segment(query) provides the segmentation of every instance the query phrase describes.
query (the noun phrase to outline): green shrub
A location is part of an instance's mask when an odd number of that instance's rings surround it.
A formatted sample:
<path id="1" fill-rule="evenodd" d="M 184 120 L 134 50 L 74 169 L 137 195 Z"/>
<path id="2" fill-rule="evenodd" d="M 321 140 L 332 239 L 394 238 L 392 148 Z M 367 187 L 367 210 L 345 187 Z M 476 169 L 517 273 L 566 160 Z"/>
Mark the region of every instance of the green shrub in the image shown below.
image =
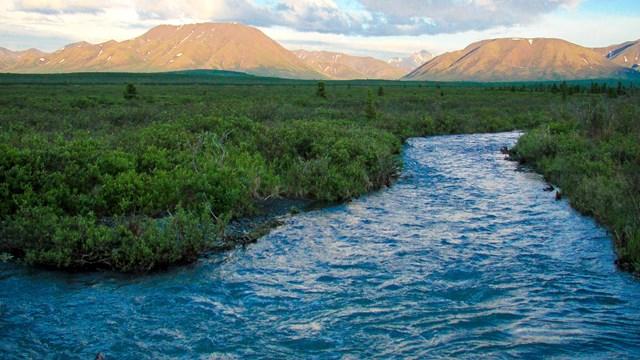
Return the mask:
<path id="1" fill-rule="evenodd" d="M 126 87 L 123 95 L 126 101 L 127 100 L 138 99 L 138 93 L 136 87 L 132 83 L 128 83 Z"/>
<path id="2" fill-rule="evenodd" d="M 560 120 L 527 132 L 519 140 L 515 148 L 516 155 L 523 161 L 532 164 L 550 180 L 560 186 L 574 208 L 583 213 L 592 216 L 612 232 L 620 259 L 620 264 L 626 268 L 640 270 L 640 247 L 638 240 L 640 225 L 640 148 L 638 141 L 640 134 L 639 128 L 631 123 L 629 116 L 635 116 L 640 106 L 636 103 L 623 101 L 618 103 L 593 102 L 574 107 L 574 113 L 565 120 Z"/>
<path id="3" fill-rule="evenodd" d="M 322 87 L 315 82 L 268 81 L 263 87 L 201 78 L 207 85 L 182 84 L 170 75 L 149 75 L 160 83 L 146 85 L 143 101 L 123 100 L 122 79 L 139 82 L 134 73 L 115 81 L 117 85 L 91 83 L 101 77 L 77 75 L 87 83 L 79 85 L 22 85 L 0 86 L 0 251 L 31 263 L 71 269 L 102 267 L 126 271 L 143 271 L 193 259 L 201 250 L 219 246 L 221 227 L 231 219 L 250 213 L 256 200 L 281 196 L 328 200 L 350 199 L 389 184 L 397 174 L 402 143 L 407 137 L 440 134 L 510 130 L 548 124 L 524 136 L 518 148 L 524 159 L 538 163 L 548 176 L 561 177 L 591 198 L 607 199 L 607 192 L 596 192 L 587 186 L 621 186 L 614 194 L 638 193 L 638 105 L 620 95 L 616 100 L 589 94 L 595 100 L 582 107 L 580 93 L 561 103 L 552 94 L 515 92 L 500 96 L 489 90 L 446 85 L 447 97 L 438 96 L 443 89 L 384 82 L 384 98 L 374 97 L 369 89 L 381 88 L 380 83 L 356 82 L 348 84 L 332 83 L 330 97 L 323 81 L 324 96 L 313 95 Z M 623 212 L 613 206 L 604 208 L 623 229 L 633 229 Z M 629 210 L 634 196 L 624 197 L 621 207 Z M 590 184 L 579 182 L 583 173 L 594 179 Z"/>

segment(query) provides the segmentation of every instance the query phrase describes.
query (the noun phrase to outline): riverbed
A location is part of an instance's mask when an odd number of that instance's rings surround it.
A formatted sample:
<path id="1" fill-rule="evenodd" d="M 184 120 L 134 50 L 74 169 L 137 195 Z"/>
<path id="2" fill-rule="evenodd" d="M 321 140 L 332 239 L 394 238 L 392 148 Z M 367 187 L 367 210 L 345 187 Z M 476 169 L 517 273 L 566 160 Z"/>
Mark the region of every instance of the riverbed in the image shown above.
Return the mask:
<path id="1" fill-rule="evenodd" d="M 203 258 L 195 264 L 144 276 L 123 275 L 107 272 L 72 274 L 25 267 L 17 264 L 0 264 L 0 354 L 7 359 L 35 358 L 88 359 L 101 352 L 108 359 L 135 358 L 316 358 L 551 357 L 625 358 L 640 355 L 640 283 L 629 274 L 617 270 L 611 238 L 593 220 L 574 212 L 566 201 L 556 201 L 553 192 L 545 192 L 542 177 L 504 158 L 499 147 L 513 145 L 521 133 L 513 132 L 409 139 L 403 151 L 404 169 L 394 186 L 344 204 L 299 214 L 253 244 Z"/>

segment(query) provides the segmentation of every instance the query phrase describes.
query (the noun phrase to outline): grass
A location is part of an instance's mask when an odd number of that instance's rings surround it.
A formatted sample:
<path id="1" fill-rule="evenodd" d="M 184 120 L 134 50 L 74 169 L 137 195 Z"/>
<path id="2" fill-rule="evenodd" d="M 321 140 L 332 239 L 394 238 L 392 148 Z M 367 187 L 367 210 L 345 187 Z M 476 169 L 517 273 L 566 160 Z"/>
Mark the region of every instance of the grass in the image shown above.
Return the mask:
<path id="1" fill-rule="evenodd" d="M 551 122 L 542 125 L 524 135 L 514 149 L 518 157 L 523 161 L 531 164 L 540 171 L 552 182 L 561 187 L 564 195 L 569 198 L 571 205 L 583 214 L 594 217 L 598 222 L 609 229 L 614 239 L 619 257 L 617 261 L 622 268 L 631 271 L 640 271 L 640 122 L 640 103 L 637 97 L 622 97 L 613 99 L 603 97 L 570 103 L 558 109 Z"/>
<path id="2" fill-rule="evenodd" d="M 233 220 L 254 213 L 256 201 L 273 198 L 308 199 L 327 201 L 345 200 L 371 192 L 392 182 L 401 167 L 399 156 L 404 139 L 415 136 L 536 129 L 517 146 L 522 159 L 542 168 L 550 154 L 531 145 L 527 156 L 526 141 L 536 134 L 545 134 L 547 127 L 568 132 L 578 129 L 571 114 L 585 109 L 578 104 L 629 102 L 627 107 L 621 105 L 618 111 L 636 111 L 632 100 L 608 99 L 606 95 L 577 92 L 564 102 L 560 94 L 551 92 L 551 85 L 500 88 L 493 85 L 374 81 L 325 81 L 325 97 L 317 96 L 318 82 L 191 73 L 187 74 L 148 74 L 0 75 L 0 117 L 0 253 L 26 262 L 70 270 L 105 268 L 127 272 L 144 272 L 196 259 L 201 252 L 220 247 L 226 225 Z M 636 149 L 631 138 L 625 138 L 618 157 L 634 159 Z M 124 98 L 128 83 L 133 83 L 137 97 Z M 611 185 L 602 178 L 595 188 Z M 606 116 L 618 106 L 601 110 Z M 616 175 L 626 179 L 631 173 Z"/>

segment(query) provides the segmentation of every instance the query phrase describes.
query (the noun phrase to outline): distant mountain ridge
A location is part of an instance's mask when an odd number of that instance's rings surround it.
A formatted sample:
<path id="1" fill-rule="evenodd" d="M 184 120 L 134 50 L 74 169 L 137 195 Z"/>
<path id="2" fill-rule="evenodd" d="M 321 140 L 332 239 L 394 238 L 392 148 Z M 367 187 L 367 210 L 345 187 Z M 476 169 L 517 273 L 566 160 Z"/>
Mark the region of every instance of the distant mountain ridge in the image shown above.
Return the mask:
<path id="1" fill-rule="evenodd" d="M 593 50 L 559 39 L 536 38 L 532 39 L 508 38 L 485 40 L 474 43 L 461 50 L 440 55 L 429 61 L 406 76 L 405 79 L 416 80 L 459 81 L 530 81 L 553 80 L 568 80 L 598 78 L 613 78 L 625 76 L 625 69 L 610 61 Z"/>
<path id="2" fill-rule="evenodd" d="M 99 44 L 80 42 L 70 44 L 50 54 L 34 49 L 14 52 L 0 47 L 0 72 L 13 73 L 125 72 L 171 72 L 189 70 L 222 70 L 246 73 L 251 75 L 301 79 L 394 79 L 444 81 L 534 81 L 640 77 L 640 65 L 640 41 L 632 41 L 603 48 L 589 49 L 563 40 L 542 38 L 526 39 L 517 38 L 484 40 L 471 44 L 464 49 L 443 54 L 435 57 L 425 50 L 406 57 L 391 59 L 387 62 L 369 57 L 361 57 L 326 51 L 289 51 L 256 28 L 234 23 L 203 23 L 176 26 L 164 25 L 155 27 L 138 37 L 120 42 L 112 40 Z"/>
<path id="3" fill-rule="evenodd" d="M 200 69 L 213 69 L 245 72 L 257 75 L 290 78 L 323 78 L 316 71 L 298 59 L 290 52 L 255 28 L 237 24 L 204 23 L 178 26 L 162 25 L 153 28 L 139 37 L 121 42 L 111 41 L 96 45 L 83 42 L 71 44 L 51 54 L 28 55 L 22 56 L 0 70 L 6 72 L 31 73 L 97 71 L 154 72 Z"/>
<path id="4" fill-rule="evenodd" d="M 401 78 L 406 72 L 383 61 L 369 57 L 358 57 L 336 52 L 296 50 L 292 52 L 300 59 L 320 73 L 332 79 L 388 79 L 393 80 Z"/>
<path id="5" fill-rule="evenodd" d="M 18 51 L 14 52 L 10 50 L 0 47 L 0 71 L 7 67 L 11 66 L 17 63 L 21 59 L 33 57 L 39 57 L 47 54 L 37 49 L 30 49 L 22 51 Z"/>
<path id="6" fill-rule="evenodd" d="M 422 65 L 428 61 L 434 58 L 434 55 L 429 52 L 425 50 L 423 50 L 404 57 L 393 57 L 386 62 L 397 67 L 408 73 L 414 70 Z"/>
<path id="7" fill-rule="evenodd" d="M 613 45 L 603 48 L 594 48 L 593 50 L 599 53 L 616 64 L 624 67 L 628 67 L 636 70 L 640 70 L 640 39 L 635 41 L 629 41 L 621 44 Z"/>

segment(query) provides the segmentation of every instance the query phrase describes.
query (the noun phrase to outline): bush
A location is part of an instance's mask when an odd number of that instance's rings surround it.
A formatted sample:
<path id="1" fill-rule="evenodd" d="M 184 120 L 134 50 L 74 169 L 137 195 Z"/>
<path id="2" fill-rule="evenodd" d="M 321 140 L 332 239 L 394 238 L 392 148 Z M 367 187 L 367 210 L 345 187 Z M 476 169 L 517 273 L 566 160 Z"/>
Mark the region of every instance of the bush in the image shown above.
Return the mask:
<path id="1" fill-rule="evenodd" d="M 219 234 L 228 220 L 251 213 L 256 200 L 281 196 L 343 201 L 389 184 L 397 174 L 402 141 L 410 136 L 500 130 L 537 126 L 550 120 L 555 99 L 547 94 L 516 93 L 501 97 L 475 88 L 447 87 L 447 97 L 439 97 L 440 89 L 385 83 L 383 102 L 374 100 L 372 83 L 331 86 L 333 96 L 327 96 L 325 83 L 268 81 L 267 86 L 248 86 L 205 77 L 197 79 L 211 85 L 178 84 L 172 75 L 149 75 L 160 84 L 145 86 L 144 101 L 131 101 L 139 96 L 135 84 L 127 85 L 123 94 L 122 85 L 88 84 L 75 86 L 57 85 L 0 86 L 0 252 L 32 263 L 71 269 L 102 267 L 126 271 L 143 271 L 193 259 L 202 248 L 217 248 Z M 622 164 L 617 173 L 634 180 L 637 146 L 633 136 L 619 137 L 609 128 L 624 134 L 637 132 L 637 105 L 603 98 L 592 106 L 605 108 L 593 117 L 590 112 L 568 116 L 574 125 L 555 124 L 535 135 L 548 142 L 541 144 L 534 138 L 528 146 L 543 154 L 554 170 L 566 165 L 575 166 L 574 177 L 583 171 L 599 171 L 609 166 L 605 154 Z M 553 161 L 555 156 L 575 149 L 590 148 L 590 142 L 574 140 L 567 135 L 593 129 L 608 146 L 585 161 L 567 156 L 563 163 Z M 618 102 L 621 116 L 608 116 L 606 108 Z M 638 189 L 637 181 L 624 180 L 628 189 Z M 86 81 L 93 82 L 95 75 L 84 75 Z"/>
<path id="2" fill-rule="evenodd" d="M 551 181 L 559 185 L 574 207 L 583 214 L 592 216 L 611 231 L 617 246 L 620 265 L 631 270 L 640 271 L 640 245 L 637 240 L 640 228 L 640 147 L 637 140 L 640 135 L 639 127 L 631 125 L 628 116 L 635 116 L 639 108 L 636 102 L 624 102 L 605 104 L 600 102 L 585 104 L 575 107 L 575 113 L 567 120 L 554 122 L 530 131 L 522 136 L 515 147 L 515 151 L 520 160 L 533 165 Z"/>
<path id="3" fill-rule="evenodd" d="M 126 87 L 123 95 L 126 101 L 127 100 L 138 99 L 138 93 L 136 88 L 132 83 L 128 83 Z"/>
<path id="4" fill-rule="evenodd" d="M 296 122 L 291 125 L 279 127 L 261 142 L 261 152 L 269 155 L 269 159 L 281 174 L 285 195 L 297 197 L 305 197 L 322 200 L 334 201 L 358 196 L 389 183 L 396 173 L 399 167 L 397 156 L 400 152 L 400 143 L 397 138 L 388 132 L 366 127 L 356 127 L 345 122 L 318 121 L 314 122 Z"/>

